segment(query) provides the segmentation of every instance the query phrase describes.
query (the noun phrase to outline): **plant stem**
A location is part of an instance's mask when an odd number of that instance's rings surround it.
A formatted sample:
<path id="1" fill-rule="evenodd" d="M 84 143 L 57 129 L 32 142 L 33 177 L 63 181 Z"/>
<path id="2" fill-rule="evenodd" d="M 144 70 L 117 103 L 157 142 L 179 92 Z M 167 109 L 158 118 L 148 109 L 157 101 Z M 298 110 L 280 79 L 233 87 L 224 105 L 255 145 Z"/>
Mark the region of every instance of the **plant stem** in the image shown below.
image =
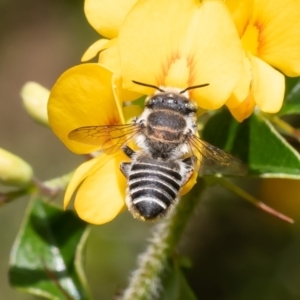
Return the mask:
<path id="1" fill-rule="evenodd" d="M 0 206 L 1 206 L 8 203 L 13 201 L 20 197 L 30 194 L 30 188 L 24 188 L 26 189 L 22 189 L 15 191 L 8 192 L 6 193 L 0 193 Z"/>
<path id="2" fill-rule="evenodd" d="M 289 124 L 277 116 L 276 115 L 264 114 L 262 115 L 265 117 L 276 126 L 281 130 L 281 132 L 285 133 L 285 134 L 293 137 L 299 141 L 300 141 L 300 132 Z"/>
<path id="3" fill-rule="evenodd" d="M 66 189 L 67 186 L 74 172 L 71 172 L 69 173 L 56 178 L 43 182 L 41 182 L 37 180 L 35 180 L 35 183 L 36 185 L 42 193 L 42 194 L 46 195 L 50 197 L 54 197 L 56 195 L 60 192 Z"/>
<path id="4" fill-rule="evenodd" d="M 174 249 L 177 245 L 188 222 L 193 213 L 194 209 L 198 203 L 202 192 L 205 188 L 205 183 L 203 179 L 199 177 L 198 182 L 194 187 L 193 190 L 181 199 L 176 206 L 172 213 L 153 229 L 153 237 L 152 237 L 149 245 L 145 253 L 140 256 L 138 269 L 132 275 L 129 286 L 125 291 L 121 300 L 151 300 L 158 299 L 160 294 L 163 289 L 161 285 L 161 278 L 167 267 L 167 260 L 173 253 Z"/>
<path id="5" fill-rule="evenodd" d="M 268 206 L 261 201 L 249 194 L 245 191 L 236 185 L 222 177 L 218 177 L 220 178 L 217 178 L 217 182 L 227 189 L 251 203 L 257 207 L 267 212 L 268 213 L 273 215 L 281 219 L 290 223 L 294 223 L 294 220 L 290 218 Z"/>

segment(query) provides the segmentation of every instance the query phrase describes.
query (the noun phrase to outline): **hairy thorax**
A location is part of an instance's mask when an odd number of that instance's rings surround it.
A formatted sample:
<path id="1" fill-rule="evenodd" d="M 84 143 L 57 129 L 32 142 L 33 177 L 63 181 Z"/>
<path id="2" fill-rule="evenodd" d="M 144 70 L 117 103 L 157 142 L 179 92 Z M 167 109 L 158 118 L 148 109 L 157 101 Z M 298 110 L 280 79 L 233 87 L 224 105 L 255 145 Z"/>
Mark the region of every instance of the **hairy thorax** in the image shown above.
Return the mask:
<path id="1" fill-rule="evenodd" d="M 176 112 L 168 110 L 157 110 L 151 112 L 148 116 L 146 121 L 147 125 L 143 130 L 143 134 L 145 137 L 144 141 L 146 146 L 151 150 L 151 154 L 155 157 L 167 158 L 172 155 L 172 154 L 178 146 L 184 143 L 186 138 L 186 133 L 187 123 L 184 117 L 180 114 Z"/>

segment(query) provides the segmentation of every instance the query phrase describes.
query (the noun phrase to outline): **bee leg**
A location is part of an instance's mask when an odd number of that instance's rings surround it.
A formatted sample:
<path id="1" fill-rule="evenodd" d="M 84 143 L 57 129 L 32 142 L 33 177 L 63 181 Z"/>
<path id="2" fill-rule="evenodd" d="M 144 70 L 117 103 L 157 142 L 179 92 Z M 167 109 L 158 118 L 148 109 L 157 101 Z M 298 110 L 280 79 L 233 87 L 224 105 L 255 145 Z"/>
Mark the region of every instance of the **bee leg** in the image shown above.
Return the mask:
<path id="1" fill-rule="evenodd" d="M 130 171 L 131 166 L 131 162 L 122 162 L 120 165 L 120 169 L 123 174 L 127 179 Z M 131 148 L 126 145 L 122 147 L 122 151 L 130 158 L 132 159 L 135 153 Z"/>
<path id="2" fill-rule="evenodd" d="M 135 153 L 136 152 L 132 150 L 129 146 L 126 145 L 122 147 L 122 150 L 125 154 L 126 155 L 130 158 L 133 158 L 133 156 Z"/>
<path id="3" fill-rule="evenodd" d="M 127 179 L 130 171 L 131 165 L 131 163 L 129 162 L 122 162 L 120 165 L 120 169 L 123 175 L 124 175 Z"/>
<path id="4" fill-rule="evenodd" d="M 190 157 L 183 159 L 182 162 L 183 162 L 185 166 L 186 172 L 184 172 L 184 174 L 182 186 L 186 184 L 189 180 L 191 177 L 193 173 L 195 164 L 196 164 L 197 158 L 194 156 L 190 156 Z"/>

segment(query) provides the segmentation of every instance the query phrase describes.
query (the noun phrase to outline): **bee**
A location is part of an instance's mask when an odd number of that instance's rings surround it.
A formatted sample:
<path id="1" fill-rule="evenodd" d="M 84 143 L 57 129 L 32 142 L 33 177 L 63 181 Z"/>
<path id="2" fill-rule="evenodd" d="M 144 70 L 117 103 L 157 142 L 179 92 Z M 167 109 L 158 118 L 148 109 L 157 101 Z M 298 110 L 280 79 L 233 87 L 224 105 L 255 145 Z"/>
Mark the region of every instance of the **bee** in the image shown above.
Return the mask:
<path id="1" fill-rule="evenodd" d="M 166 215 L 171 208 L 176 204 L 181 187 L 188 181 L 193 172 L 195 161 L 194 156 L 188 157 L 184 159 L 168 159 L 154 158 L 148 153 L 141 151 L 135 152 L 127 146 L 123 146 L 123 152 L 133 161 L 121 163 L 120 168 L 122 172 L 127 179 L 128 184 L 126 202 L 128 208 L 134 217 L 143 220 L 151 220 Z"/>
<path id="2" fill-rule="evenodd" d="M 95 126 L 88 126 L 77 128 L 68 134 L 69 139 L 88 144 L 103 146 L 102 150 L 109 154 L 122 150 L 132 161 L 120 163 L 120 169 L 127 180 L 127 190 L 126 203 L 129 210 L 135 218 L 143 220 L 151 220 L 165 216 L 177 202 L 179 193 L 183 186 L 188 182 L 197 166 L 197 162 L 199 159 L 199 174 L 204 175 L 219 173 L 230 175 L 243 175 L 247 174 L 247 168 L 241 161 L 222 150 L 205 142 L 198 137 L 196 120 L 197 106 L 189 97 L 188 90 L 207 86 L 208 84 L 193 86 L 183 90 L 176 88 L 163 88 L 134 81 L 132 82 L 157 89 L 154 94 L 146 98 L 145 109 L 141 115 L 134 118 L 131 124 Z M 132 138 L 140 149 L 135 152 L 127 144 Z"/>

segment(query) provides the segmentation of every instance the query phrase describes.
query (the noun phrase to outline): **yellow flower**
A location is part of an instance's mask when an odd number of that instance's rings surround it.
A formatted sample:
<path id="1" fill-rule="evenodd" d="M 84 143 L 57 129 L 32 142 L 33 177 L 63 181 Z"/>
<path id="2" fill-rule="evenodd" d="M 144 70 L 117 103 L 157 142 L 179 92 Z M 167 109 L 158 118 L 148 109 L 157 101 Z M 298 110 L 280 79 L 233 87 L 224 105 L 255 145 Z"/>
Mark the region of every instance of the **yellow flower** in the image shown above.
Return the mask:
<path id="1" fill-rule="evenodd" d="M 225 0 L 231 12 L 241 39 L 245 53 L 244 66 L 244 73 L 237 88 L 227 103 L 227 105 L 234 116 L 237 120 L 242 121 L 250 115 L 256 105 L 264 112 L 275 113 L 279 111 L 283 103 L 285 84 L 283 74 L 276 70 L 277 69 L 289 76 L 300 76 L 300 0 L 284 0 L 280 1 L 264 0 Z"/>
<path id="2" fill-rule="evenodd" d="M 123 108 L 121 103 L 118 99 L 118 90 L 111 88 L 115 86 L 113 73 L 98 64 L 84 64 L 69 69 L 58 79 L 51 91 L 48 106 L 49 123 L 54 132 L 67 147 L 72 151 L 79 154 L 91 153 L 101 149 L 105 138 L 95 145 L 89 145 L 68 139 L 68 134 L 74 129 L 86 126 L 123 124 L 127 120 L 141 113 L 141 109 L 134 105 Z M 128 157 L 120 150 L 112 155 L 102 154 L 82 164 L 75 172 L 65 194 L 64 207 L 67 207 L 73 195 L 77 189 L 74 206 L 80 218 L 90 223 L 101 224 L 108 222 L 117 216 L 125 207 L 126 180 L 120 170 L 120 162 L 129 161 Z M 196 182 L 197 174 L 195 171 L 193 176 L 181 191 L 182 194 L 188 192 Z"/>
<path id="3" fill-rule="evenodd" d="M 124 85 L 127 89 L 148 95 L 153 93 L 153 89 L 137 85 L 131 81 L 134 80 L 157 86 L 177 87 L 182 89 L 199 84 L 210 83 L 206 88 L 190 90 L 190 96 L 203 109 L 216 109 L 222 106 L 230 96 L 240 77 L 242 69 L 242 50 L 237 32 L 229 12 L 223 1 L 213 0 L 204 0 L 200 2 L 195 0 L 183 0 L 171 1 L 167 0 L 155 1 L 138 1 L 128 13 L 119 31 L 117 46 L 121 67 L 121 74 Z"/>
<path id="4" fill-rule="evenodd" d="M 231 17 L 223 1 L 217 0 L 204 0 L 200 3 L 194 0 L 179 0 L 172 2 L 167 0 L 157 1 L 146 1 L 122 0 L 115 2 L 125 7 L 121 12 L 106 5 L 104 0 L 90 0 L 85 2 L 85 13 L 92 26 L 101 34 L 113 40 L 102 39 L 93 44 L 83 56 L 83 60 L 87 60 L 95 56 L 100 50 L 99 63 L 104 65 L 120 79 L 127 90 L 149 95 L 153 93 L 153 89 L 142 87 L 132 83 L 132 79 L 138 81 L 158 86 L 170 86 L 184 89 L 191 86 L 209 82 L 209 86 L 202 89 L 195 89 L 190 92 L 191 98 L 196 101 L 201 108 L 208 109 L 216 109 L 222 106 L 231 94 L 237 83 L 241 74 L 243 57 L 240 41 Z M 105 15 L 103 22 L 98 21 Z M 111 17 L 108 21 L 106 16 Z"/>
<path id="5" fill-rule="evenodd" d="M 79 154 L 83 154 L 93 152 L 99 150 L 102 145 L 101 139 L 98 145 L 87 145 L 83 143 L 73 141 L 68 138 L 68 134 L 73 130 L 80 127 L 92 125 L 105 125 L 122 124 L 124 121 L 121 105 L 115 100 L 114 92 L 111 87 L 113 78 L 111 72 L 96 64 L 84 64 L 72 68 L 68 70 L 58 79 L 53 88 L 50 95 L 48 107 L 49 123 L 54 132 L 67 147 L 72 151 Z M 119 167 L 120 162 L 128 160 L 121 151 L 117 153 L 109 156 L 104 154 L 94 158 L 89 161 L 82 164 L 75 172 L 66 192 L 64 203 L 65 208 L 69 203 L 72 196 L 80 184 L 81 185 L 76 195 L 74 205 L 79 217 L 90 223 L 99 224 L 107 222 L 114 218 L 118 213 L 124 209 L 125 204 L 124 200 L 125 196 L 126 182 L 122 174 L 120 174 Z"/>

